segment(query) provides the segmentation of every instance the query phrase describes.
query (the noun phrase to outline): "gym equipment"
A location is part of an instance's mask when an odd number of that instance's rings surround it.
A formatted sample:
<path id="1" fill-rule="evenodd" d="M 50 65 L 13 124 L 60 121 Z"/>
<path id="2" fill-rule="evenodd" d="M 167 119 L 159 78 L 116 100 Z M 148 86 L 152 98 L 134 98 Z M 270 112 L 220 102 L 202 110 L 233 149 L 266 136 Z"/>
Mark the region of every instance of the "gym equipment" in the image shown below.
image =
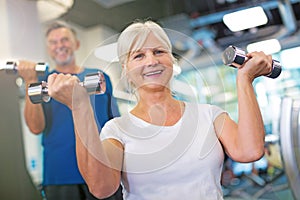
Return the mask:
<path id="1" fill-rule="evenodd" d="M 84 77 L 84 81 L 79 83 L 79 84 L 85 88 L 89 94 L 102 94 L 105 92 L 106 88 L 105 82 L 105 78 L 102 72 L 98 71 L 99 72 L 89 74 Z M 34 83 L 30 84 L 28 88 L 28 95 L 32 103 L 37 104 L 45 102 L 45 103 L 49 102 L 51 98 L 48 94 L 48 86 L 47 82 L 43 81 L 42 82 Z"/>
<path id="2" fill-rule="evenodd" d="M 248 60 L 248 59 L 244 50 L 241 49 L 232 45 L 231 45 L 225 49 L 222 55 L 222 59 L 224 64 L 236 68 L 233 64 L 241 65 Z M 269 74 L 264 76 L 271 78 L 276 78 L 281 74 L 282 68 L 280 62 L 276 60 L 273 60 L 272 65 L 272 72 Z"/>
<path id="3" fill-rule="evenodd" d="M 4 66 L 0 66 L 0 71 L 3 70 L 4 70 L 8 73 L 16 73 L 18 70 L 18 65 L 19 65 L 18 61 L 7 61 L 5 65 Z M 48 64 L 46 63 L 40 62 L 36 64 L 35 69 L 37 73 L 39 76 L 43 76 L 47 70 L 48 68 Z"/>
<path id="4" fill-rule="evenodd" d="M 299 177 L 300 171 L 300 101 L 299 97 L 283 97 L 281 104 L 280 127 L 280 134 L 281 156 L 286 175 L 288 179 L 289 185 L 293 193 L 294 199 L 300 199 L 300 192 L 299 188 L 300 182 L 300 175 Z"/>
<path id="5" fill-rule="evenodd" d="M 30 168 L 34 167 L 34 173 L 39 173 L 38 170 L 40 163 L 35 162 L 35 158 L 34 155 L 25 155 L 29 152 L 25 145 L 30 133 L 23 131 L 28 127 L 24 127 L 25 122 L 21 113 L 23 112 L 23 100 L 16 96 L 19 92 L 20 88 L 15 84 L 17 79 L 13 76 L 9 76 L 4 73 L 0 73 L 0 91 L 1 95 L 0 114 L 0 154 L 1 162 L 0 169 L 1 173 L 0 188 L 0 199 L 19 200 L 42 200 L 42 197 L 39 192 L 35 181 L 31 175 Z"/>

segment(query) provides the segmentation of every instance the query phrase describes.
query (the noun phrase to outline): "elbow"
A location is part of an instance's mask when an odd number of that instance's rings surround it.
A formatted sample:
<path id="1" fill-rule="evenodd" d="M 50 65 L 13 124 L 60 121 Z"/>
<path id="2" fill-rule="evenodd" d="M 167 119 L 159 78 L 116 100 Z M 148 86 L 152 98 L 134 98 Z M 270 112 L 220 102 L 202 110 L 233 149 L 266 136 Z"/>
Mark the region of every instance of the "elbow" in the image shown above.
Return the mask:
<path id="1" fill-rule="evenodd" d="M 29 127 L 30 132 L 36 135 L 40 134 L 43 130 L 44 129 L 32 128 Z"/>
<path id="2" fill-rule="evenodd" d="M 26 121 L 26 124 L 30 132 L 36 135 L 37 135 L 43 132 L 45 128 L 45 123 L 38 123 L 40 122 L 34 123 Z"/>
<path id="3" fill-rule="evenodd" d="M 31 133 L 32 133 L 36 135 L 37 135 L 43 132 L 45 128 L 45 127 L 44 123 L 29 123 L 26 121 L 27 126 Z"/>
<path id="4" fill-rule="evenodd" d="M 36 135 L 37 135 L 43 132 L 44 130 L 44 126 L 40 125 L 36 126 L 35 124 L 35 126 L 31 126 L 29 125 L 28 127 L 31 133 L 35 134 Z"/>
<path id="5" fill-rule="evenodd" d="M 241 143 L 241 141 L 237 144 L 236 145 L 230 153 L 233 155 L 232 159 L 238 162 L 246 163 L 249 162 L 254 162 L 260 159 L 264 156 L 265 152 L 265 143 L 263 138 L 259 139 L 245 141 L 244 139 Z"/>
<path id="6" fill-rule="evenodd" d="M 120 186 L 113 186 L 106 184 L 102 186 L 97 185 L 91 186 L 89 184 L 89 190 L 96 198 L 101 199 L 107 198 L 111 196 L 116 192 L 119 187 Z"/>
<path id="7" fill-rule="evenodd" d="M 254 162 L 260 159 L 264 156 L 264 150 L 256 150 L 258 151 L 254 151 L 247 156 L 245 161 L 243 162 Z"/>
<path id="8" fill-rule="evenodd" d="M 101 199 L 105 199 L 111 196 L 117 191 L 120 186 L 120 179 L 112 176 L 112 177 L 107 178 L 109 177 L 104 178 L 105 180 L 104 182 L 103 179 L 100 181 L 93 180 L 89 179 L 86 179 L 86 182 L 88 186 L 89 190 L 96 198 Z"/>
<path id="9" fill-rule="evenodd" d="M 253 146 L 251 150 L 249 150 L 249 155 L 248 159 L 249 161 L 247 162 L 252 162 L 256 161 L 260 159 L 264 156 L 265 152 L 265 145 L 264 140 L 262 141 L 257 143 L 257 145 Z"/>
<path id="10" fill-rule="evenodd" d="M 239 153 L 233 154 L 230 156 L 234 161 L 243 163 L 254 162 L 260 159 L 264 156 L 265 150 L 264 152 L 264 147 L 260 148 L 258 148 L 248 151 L 247 151 L 243 153 Z"/>

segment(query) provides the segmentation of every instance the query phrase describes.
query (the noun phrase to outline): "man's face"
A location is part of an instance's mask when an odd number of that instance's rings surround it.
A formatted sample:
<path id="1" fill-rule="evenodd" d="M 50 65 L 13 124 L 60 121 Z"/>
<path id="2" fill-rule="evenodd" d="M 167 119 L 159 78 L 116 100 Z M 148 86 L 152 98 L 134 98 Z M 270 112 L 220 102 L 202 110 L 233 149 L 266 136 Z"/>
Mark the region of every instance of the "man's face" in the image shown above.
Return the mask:
<path id="1" fill-rule="evenodd" d="M 55 62 L 58 66 L 63 66 L 71 64 L 72 64 L 73 61 L 75 65 L 74 51 L 75 51 L 79 48 L 79 43 L 72 32 L 72 31 L 66 28 L 59 28 L 54 30 L 53 30 L 48 34 L 47 39 L 47 44 L 48 52 L 50 56 Z"/>

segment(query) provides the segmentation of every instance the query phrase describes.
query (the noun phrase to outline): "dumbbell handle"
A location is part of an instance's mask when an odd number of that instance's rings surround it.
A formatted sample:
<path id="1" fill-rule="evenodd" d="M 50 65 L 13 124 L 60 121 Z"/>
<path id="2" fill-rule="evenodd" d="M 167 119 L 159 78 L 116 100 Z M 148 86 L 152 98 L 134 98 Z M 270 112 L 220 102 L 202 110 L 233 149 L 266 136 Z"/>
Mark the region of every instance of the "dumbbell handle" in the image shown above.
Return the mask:
<path id="1" fill-rule="evenodd" d="M 224 64 L 229 66 L 236 67 L 236 65 L 241 65 L 248 60 L 248 58 L 245 51 L 241 49 L 231 45 L 225 49 L 222 55 L 222 59 Z M 264 76 L 271 78 L 276 78 L 281 74 L 282 68 L 282 67 L 279 61 L 275 60 L 272 60 L 272 70 L 270 74 Z"/>
<path id="2" fill-rule="evenodd" d="M 4 66 L 0 68 L 0 70 L 4 70 L 8 73 L 16 73 L 18 71 L 18 67 L 19 63 L 18 61 L 7 61 L 5 65 Z M 46 63 L 40 62 L 36 64 L 35 69 L 38 75 L 40 76 L 44 75 L 46 70 L 48 69 L 48 64 Z"/>
<path id="3" fill-rule="evenodd" d="M 99 71 L 99 72 L 86 75 L 83 82 L 78 83 L 85 88 L 89 94 L 103 94 L 106 90 L 106 85 L 105 78 L 102 72 Z M 48 102 L 52 99 L 51 98 L 48 94 L 48 86 L 47 82 L 43 81 L 42 82 L 34 83 L 30 84 L 28 88 L 28 95 L 32 103 L 37 104 L 44 102 Z"/>

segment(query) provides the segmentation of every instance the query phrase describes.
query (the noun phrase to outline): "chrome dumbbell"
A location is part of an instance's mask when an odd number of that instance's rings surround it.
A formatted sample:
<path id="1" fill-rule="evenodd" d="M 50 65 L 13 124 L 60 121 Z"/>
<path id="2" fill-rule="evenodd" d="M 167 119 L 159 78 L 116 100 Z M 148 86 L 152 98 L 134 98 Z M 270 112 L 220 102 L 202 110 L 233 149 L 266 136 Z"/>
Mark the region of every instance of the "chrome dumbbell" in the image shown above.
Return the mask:
<path id="1" fill-rule="evenodd" d="M 18 64 L 20 64 L 16 61 L 8 61 L 4 66 L 0 66 L 0 70 L 4 70 L 8 73 L 16 73 L 18 70 Z M 36 64 L 35 69 L 38 75 L 39 76 L 43 76 L 48 69 L 48 64 L 46 63 L 40 62 Z"/>
<path id="2" fill-rule="evenodd" d="M 231 45 L 225 49 L 222 55 L 222 59 L 224 64 L 229 66 L 236 67 L 236 65 L 241 65 L 248 60 L 247 56 L 245 51 L 241 49 Z M 273 60 L 272 63 L 272 70 L 270 74 L 264 76 L 271 78 L 276 78 L 281 74 L 282 68 L 282 67 L 279 61 Z"/>
<path id="3" fill-rule="evenodd" d="M 106 90 L 106 85 L 105 78 L 102 72 L 99 71 L 99 72 L 86 75 L 83 82 L 78 83 L 85 88 L 89 94 L 103 94 Z M 32 103 L 37 104 L 45 102 L 49 102 L 51 98 L 48 94 L 48 86 L 47 82 L 43 81 L 42 82 L 34 83 L 30 84 L 28 88 L 28 95 Z"/>

